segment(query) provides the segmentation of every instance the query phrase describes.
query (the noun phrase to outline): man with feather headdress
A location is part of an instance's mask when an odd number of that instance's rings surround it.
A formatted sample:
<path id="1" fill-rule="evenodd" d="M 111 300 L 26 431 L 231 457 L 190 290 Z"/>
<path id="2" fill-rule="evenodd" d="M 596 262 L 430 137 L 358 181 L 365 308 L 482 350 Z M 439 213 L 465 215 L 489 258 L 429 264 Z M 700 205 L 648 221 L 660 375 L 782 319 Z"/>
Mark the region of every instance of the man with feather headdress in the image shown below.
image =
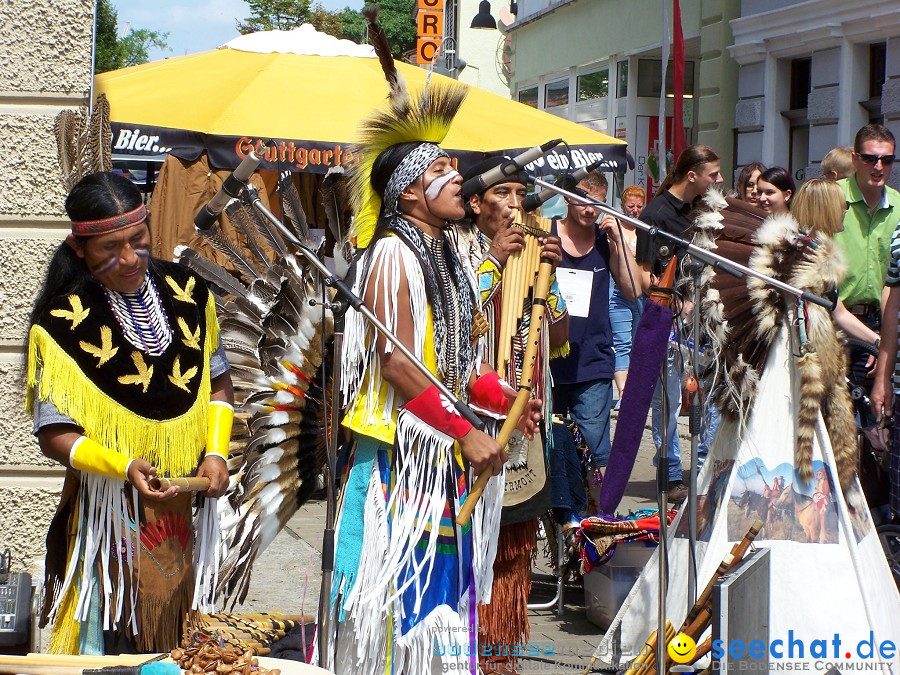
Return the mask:
<path id="1" fill-rule="evenodd" d="M 218 531 L 213 498 L 204 503 L 196 524 L 192 520 L 192 496 L 173 487 L 161 492 L 150 486 L 155 474 L 178 476 L 194 473 L 211 481 L 204 497 L 221 497 L 229 483 L 226 462 L 233 416 L 230 368 L 219 343 L 215 304 L 204 282 L 192 272 L 174 264 L 150 258 L 148 215 L 138 190 L 125 177 L 106 172 L 90 173 L 73 186 L 65 204 L 73 229 L 51 260 L 45 284 L 32 311 L 28 344 L 27 407 L 34 412 L 34 431 L 44 454 L 67 467 L 61 500 L 47 538 L 46 593 L 41 625 L 52 620 L 51 651 L 89 654 L 165 651 L 177 647 L 190 612 L 211 607 Z"/>
<path id="2" fill-rule="evenodd" d="M 342 382 L 347 411 L 344 423 L 354 433 L 354 444 L 340 502 L 332 599 L 335 629 L 319 646 L 334 651 L 337 673 L 429 673 L 475 661 L 477 652 L 477 605 L 488 598 L 503 485 L 493 478 L 470 526 L 456 526 L 455 515 L 467 496 L 469 471 L 500 473 L 507 455 L 492 438 L 474 428 L 404 356 L 368 327 L 358 313 L 347 315 Z M 351 191 L 356 204 L 355 234 L 360 256 L 355 290 L 386 326 L 454 393 L 491 412 L 504 413 L 510 403 L 496 375 L 483 367 L 472 326 L 477 304 L 469 278 L 444 231 L 464 215 L 460 176 L 439 146 L 465 96 L 465 87 L 429 83 L 421 97 L 409 97 L 395 68 L 375 10 L 368 10 L 369 33 L 391 88 L 390 105 L 363 123 L 360 166 L 352 178 Z M 528 431 L 533 433 L 534 406 L 530 406 Z"/>

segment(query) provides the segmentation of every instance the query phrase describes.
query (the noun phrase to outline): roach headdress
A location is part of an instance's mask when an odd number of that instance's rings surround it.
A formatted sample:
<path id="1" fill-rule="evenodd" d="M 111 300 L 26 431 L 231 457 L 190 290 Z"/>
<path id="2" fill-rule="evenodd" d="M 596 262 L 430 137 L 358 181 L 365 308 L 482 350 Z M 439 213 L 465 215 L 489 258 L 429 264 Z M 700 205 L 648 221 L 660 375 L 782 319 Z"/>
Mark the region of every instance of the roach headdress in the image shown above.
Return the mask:
<path id="1" fill-rule="evenodd" d="M 355 149 L 361 159 L 351 178 L 350 191 L 355 214 L 354 230 L 358 249 L 367 247 L 372 238 L 380 215 L 396 212 L 398 195 L 426 170 L 435 159 L 447 154 L 436 145 L 443 141 L 467 93 L 465 85 L 433 81 L 430 74 L 420 99 L 410 98 L 401 74 L 397 71 L 384 31 L 378 23 L 378 7 L 366 7 L 363 11 L 368 24 L 368 35 L 378 57 L 390 89 L 387 108 L 375 112 L 361 123 L 360 140 Z M 393 147 L 412 143 L 406 152 L 400 152 L 375 166 L 380 156 Z"/>

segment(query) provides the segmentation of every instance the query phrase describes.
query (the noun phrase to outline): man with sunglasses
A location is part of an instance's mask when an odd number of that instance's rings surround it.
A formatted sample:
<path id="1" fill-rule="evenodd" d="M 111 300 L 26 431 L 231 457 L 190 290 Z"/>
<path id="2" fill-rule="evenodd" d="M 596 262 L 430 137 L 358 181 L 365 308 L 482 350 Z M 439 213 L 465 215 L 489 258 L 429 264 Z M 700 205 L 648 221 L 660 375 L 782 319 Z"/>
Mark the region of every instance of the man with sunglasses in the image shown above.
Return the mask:
<path id="1" fill-rule="evenodd" d="M 843 231 L 836 234 L 834 238 L 843 251 L 847 265 L 847 274 L 839 289 L 840 298 L 848 309 L 865 324 L 876 332 L 880 330 L 882 305 L 886 298 L 885 280 L 890 259 L 891 237 L 900 222 L 900 193 L 886 185 L 893 165 L 895 149 L 894 135 L 880 124 L 867 124 L 857 132 L 851 159 L 855 173 L 837 182 L 844 191 L 848 209 L 843 220 Z M 857 382 L 870 383 L 872 359 L 864 350 L 853 348 L 850 355 L 853 380 Z M 870 426 L 875 421 L 868 418 L 868 411 L 861 410 L 863 426 Z"/>

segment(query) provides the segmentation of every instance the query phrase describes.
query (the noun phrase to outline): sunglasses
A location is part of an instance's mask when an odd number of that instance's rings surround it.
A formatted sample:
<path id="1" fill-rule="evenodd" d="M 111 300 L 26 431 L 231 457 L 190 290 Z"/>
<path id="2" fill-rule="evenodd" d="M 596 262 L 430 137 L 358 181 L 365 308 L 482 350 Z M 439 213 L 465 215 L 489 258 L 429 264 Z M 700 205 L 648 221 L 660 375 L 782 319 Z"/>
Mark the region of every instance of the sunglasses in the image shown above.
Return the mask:
<path id="1" fill-rule="evenodd" d="M 858 157 L 863 161 L 868 164 L 874 165 L 880 161 L 882 162 L 884 166 L 888 166 L 892 165 L 895 159 L 895 155 L 876 155 L 864 153 L 858 153 Z"/>

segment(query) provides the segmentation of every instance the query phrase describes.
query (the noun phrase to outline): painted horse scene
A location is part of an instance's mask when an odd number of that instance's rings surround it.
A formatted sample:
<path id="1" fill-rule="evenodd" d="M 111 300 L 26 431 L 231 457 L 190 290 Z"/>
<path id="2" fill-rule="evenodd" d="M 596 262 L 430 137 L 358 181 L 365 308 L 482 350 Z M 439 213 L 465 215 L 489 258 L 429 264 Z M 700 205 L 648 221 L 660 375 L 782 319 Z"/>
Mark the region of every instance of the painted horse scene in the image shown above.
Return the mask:
<path id="1" fill-rule="evenodd" d="M 832 478 L 822 461 L 813 461 L 813 479 L 808 485 L 800 481 L 790 464 L 783 463 L 773 469 L 768 469 L 758 457 L 738 468 L 728 508 L 728 535 L 730 539 L 738 540 L 757 517 L 765 524 L 758 539 L 792 540 L 803 543 L 838 544 L 838 525 Z"/>

